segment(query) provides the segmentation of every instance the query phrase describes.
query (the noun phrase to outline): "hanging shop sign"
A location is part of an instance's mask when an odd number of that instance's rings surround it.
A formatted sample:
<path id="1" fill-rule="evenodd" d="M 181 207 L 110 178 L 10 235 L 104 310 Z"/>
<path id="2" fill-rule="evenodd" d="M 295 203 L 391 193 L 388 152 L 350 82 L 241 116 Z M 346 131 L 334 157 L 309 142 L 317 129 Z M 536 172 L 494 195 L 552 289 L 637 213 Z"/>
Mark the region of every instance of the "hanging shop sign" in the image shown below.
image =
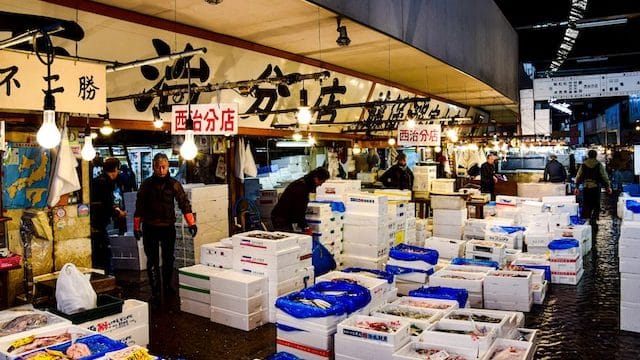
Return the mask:
<path id="1" fill-rule="evenodd" d="M 238 134 L 238 124 L 239 118 L 238 103 L 232 102 L 228 103 L 191 104 L 191 117 L 193 121 L 194 135 L 219 135 L 228 136 Z M 186 130 L 186 122 L 188 115 L 188 105 L 173 105 L 171 117 L 171 134 L 176 135 L 183 135 Z"/>
<path id="2" fill-rule="evenodd" d="M 406 125 L 402 124 L 398 126 L 398 136 L 397 143 L 401 146 L 441 146 L 441 125 L 437 124 L 417 125 L 411 128 Z"/>
<path id="3" fill-rule="evenodd" d="M 55 100 L 55 110 L 59 112 L 68 112 L 90 114 L 104 114 L 106 110 L 106 69 L 104 65 L 70 60 L 59 58 L 55 58 L 51 66 L 51 87 L 54 92 Z M 43 110 L 44 91 L 47 90 L 47 67 L 34 55 L 0 50 L 0 108 L 6 109 L 29 110 Z"/>

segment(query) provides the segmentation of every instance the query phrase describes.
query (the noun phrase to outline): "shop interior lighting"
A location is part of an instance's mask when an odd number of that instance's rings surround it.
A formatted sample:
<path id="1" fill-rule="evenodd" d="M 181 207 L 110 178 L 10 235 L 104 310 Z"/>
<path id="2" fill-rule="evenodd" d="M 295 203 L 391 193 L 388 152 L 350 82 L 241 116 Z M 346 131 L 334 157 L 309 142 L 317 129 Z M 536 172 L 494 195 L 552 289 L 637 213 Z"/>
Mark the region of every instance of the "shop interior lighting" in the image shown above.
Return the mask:
<path id="1" fill-rule="evenodd" d="M 159 129 L 163 128 L 164 122 L 160 115 L 160 111 L 158 106 L 154 106 L 152 109 L 153 117 L 154 117 L 153 124 L 154 128 Z"/>
<path id="2" fill-rule="evenodd" d="M 43 34 L 53 34 L 65 30 L 61 25 L 57 25 L 49 30 L 42 31 L 39 29 L 29 30 L 23 33 L 2 41 L 0 41 L 0 49 L 4 49 L 29 41 L 31 41 L 43 36 Z"/>
<path id="3" fill-rule="evenodd" d="M 314 136 L 310 133 L 308 135 L 307 141 L 310 146 L 314 146 L 316 144 L 316 140 Z"/>
<path id="4" fill-rule="evenodd" d="M 108 73 L 136 68 L 146 65 L 151 65 L 155 64 L 179 59 L 192 56 L 206 53 L 207 49 L 203 47 L 197 49 L 180 52 L 152 58 L 141 60 L 120 64 L 108 65 L 105 71 Z"/>
<path id="5" fill-rule="evenodd" d="M 297 121 L 299 125 L 307 125 L 311 123 L 312 114 L 308 105 L 308 94 L 306 89 L 304 89 L 304 82 L 303 87 L 300 91 L 300 105 L 297 112 Z"/>
<path id="6" fill-rule="evenodd" d="M 393 137 L 389 137 L 388 139 L 388 143 L 390 146 L 394 146 L 396 143 L 396 139 Z"/>
<path id="7" fill-rule="evenodd" d="M 185 128 L 186 128 L 184 141 L 180 149 L 180 153 L 182 157 L 186 160 L 193 160 L 196 156 L 198 151 L 197 147 L 195 143 L 194 134 L 194 127 L 193 120 L 191 114 L 191 75 L 189 63 L 187 61 L 188 85 L 187 100 L 188 104 L 187 113 L 188 113 L 187 118 L 185 124 Z"/>
<path id="8" fill-rule="evenodd" d="M 61 134 L 56 124 L 55 101 L 54 92 L 59 91 L 59 89 L 51 89 L 51 82 L 52 78 L 51 73 L 51 66 L 54 60 L 53 48 L 50 39 L 46 33 L 44 33 L 47 40 L 47 47 L 46 62 L 39 57 L 40 61 L 44 63 L 47 67 L 47 89 L 45 92 L 43 108 L 43 122 L 36 135 L 37 142 L 45 149 L 50 149 L 57 146 L 61 140 Z"/>
<path id="9" fill-rule="evenodd" d="M 605 19 L 584 21 L 576 22 L 575 27 L 580 29 L 605 26 L 618 25 L 626 24 L 629 20 L 625 17 L 623 18 Z"/>
<path id="10" fill-rule="evenodd" d="M 107 111 L 105 115 L 104 114 L 104 119 L 102 127 L 101 126 L 99 130 L 102 135 L 106 136 L 110 136 L 114 131 L 113 127 L 111 126 L 108 108 Z"/>
<path id="11" fill-rule="evenodd" d="M 351 42 L 350 38 L 348 37 L 347 30 L 345 25 L 341 25 L 341 17 L 337 17 L 337 31 L 339 34 L 338 38 L 336 39 L 336 43 L 341 47 L 348 46 Z"/>
<path id="12" fill-rule="evenodd" d="M 407 127 L 411 129 L 415 127 L 416 125 L 415 115 L 413 111 L 412 110 L 408 110 L 407 115 L 407 124 L 406 122 Z"/>
<path id="13" fill-rule="evenodd" d="M 297 142 L 301 141 L 302 139 L 302 134 L 297 130 L 293 133 L 292 138 L 293 140 Z"/>
<path id="14" fill-rule="evenodd" d="M 457 142 L 459 139 L 458 135 L 457 130 L 453 129 L 450 129 L 446 131 L 446 135 L 448 139 L 452 142 Z"/>
<path id="15" fill-rule="evenodd" d="M 307 141 L 277 141 L 276 143 L 276 147 L 285 148 L 294 148 L 309 147 L 313 146 Z"/>
<path id="16" fill-rule="evenodd" d="M 440 153 L 442 150 L 443 149 L 439 146 L 436 146 L 434 149 L 434 150 L 436 153 Z"/>
<path id="17" fill-rule="evenodd" d="M 352 149 L 352 154 L 354 155 L 358 155 L 360 154 L 362 150 L 359 145 L 358 143 L 355 143 Z"/>
<path id="18" fill-rule="evenodd" d="M 83 146 L 81 150 L 81 158 L 87 161 L 90 161 L 94 159 L 96 155 L 96 151 L 92 143 L 92 137 L 91 130 L 89 126 L 88 117 L 87 119 L 87 124 L 85 128 L 84 135 L 84 142 Z"/>

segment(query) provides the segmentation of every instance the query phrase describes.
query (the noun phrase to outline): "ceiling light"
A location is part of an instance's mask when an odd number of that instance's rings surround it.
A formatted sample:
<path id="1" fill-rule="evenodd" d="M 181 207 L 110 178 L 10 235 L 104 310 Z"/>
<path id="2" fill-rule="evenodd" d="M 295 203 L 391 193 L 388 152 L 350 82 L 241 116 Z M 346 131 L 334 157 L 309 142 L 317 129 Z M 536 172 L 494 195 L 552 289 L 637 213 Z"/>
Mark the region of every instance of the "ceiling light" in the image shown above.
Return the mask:
<path id="1" fill-rule="evenodd" d="M 186 160 L 192 160 L 196 157 L 198 150 L 194 138 L 194 127 L 193 120 L 191 116 L 191 75 L 189 62 L 187 62 L 188 86 L 187 98 L 188 102 L 188 106 L 187 110 L 188 114 L 185 123 L 185 128 L 186 128 L 184 141 L 180 149 L 180 153 L 182 157 Z"/>
<path id="2" fill-rule="evenodd" d="M 295 141 L 301 141 L 302 139 L 302 134 L 298 131 L 297 130 L 293 133 L 292 138 Z"/>
<path id="3" fill-rule="evenodd" d="M 605 56 L 587 56 L 589 57 L 585 57 L 577 58 L 576 61 L 578 63 L 583 63 L 594 62 L 607 61 L 609 57 Z"/>
<path id="4" fill-rule="evenodd" d="M 359 143 L 355 143 L 352 149 L 353 156 L 354 155 L 358 155 L 360 154 L 362 149 L 360 147 L 358 144 Z"/>
<path id="5" fill-rule="evenodd" d="M 576 28 L 580 29 L 604 26 L 617 25 L 626 24 L 629 20 L 626 18 L 618 18 L 614 19 L 607 19 L 586 21 L 582 21 L 576 22 Z"/>
<path id="6" fill-rule="evenodd" d="M 339 35 L 336 41 L 337 44 L 342 47 L 344 46 L 348 46 L 351 42 L 350 38 L 348 36 L 346 26 L 342 25 L 341 27 L 341 17 L 337 17 L 337 31 Z"/>
<path id="7" fill-rule="evenodd" d="M 388 139 L 388 143 L 390 146 L 394 146 L 396 143 L 396 139 L 393 137 L 389 137 Z"/>
<path id="8" fill-rule="evenodd" d="M 47 89 L 45 92 L 43 108 L 43 121 L 41 126 L 37 133 L 36 139 L 41 146 L 46 149 L 50 149 L 58 145 L 61 140 L 61 134 L 56 125 L 55 118 L 56 120 L 55 107 L 55 98 L 53 94 L 55 90 L 51 90 L 51 65 L 53 61 L 53 55 L 48 53 L 47 56 Z"/>
<path id="9" fill-rule="evenodd" d="M 411 129 L 415 128 L 416 124 L 416 123 L 415 119 L 411 118 L 407 121 L 407 127 Z"/>
<path id="10" fill-rule="evenodd" d="M 312 114 L 308 105 L 308 96 L 307 92 L 304 88 L 300 90 L 300 105 L 298 108 L 297 116 L 297 120 L 299 125 L 307 125 L 311 123 Z"/>
<path id="11" fill-rule="evenodd" d="M 443 149 L 439 146 L 436 146 L 434 149 L 434 150 L 436 153 L 440 153 L 442 150 Z"/>
<path id="12" fill-rule="evenodd" d="M 103 121 L 103 125 L 99 130 L 102 135 L 107 136 L 111 135 L 112 134 L 114 130 L 112 127 L 108 118 L 107 118 Z"/>
<path id="13" fill-rule="evenodd" d="M 455 129 L 449 129 L 448 131 L 447 129 L 446 135 L 449 140 L 453 142 L 457 142 L 459 139 L 457 132 Z"/>
<path id="14" fill-rule="evenodd" d="M 89 161 L 93 160 L 95 158 L 96 154 L 95 148 L 93 147 L 92 143 L 92 139 L 90 134 L 86 134 L 84 137 L 84 142 L 83 146 L 81 150 L 81 155 L 84 160 Z"/>
<path id="15" fill-rule="evenodd" d="M 159 129 L 163 128 L 164 122 L 160 115 L 160 111 L 158 106 L 154 106 L 152 109 L 153 117 L 154 117 L 153 124 L 154 128 Z"/>

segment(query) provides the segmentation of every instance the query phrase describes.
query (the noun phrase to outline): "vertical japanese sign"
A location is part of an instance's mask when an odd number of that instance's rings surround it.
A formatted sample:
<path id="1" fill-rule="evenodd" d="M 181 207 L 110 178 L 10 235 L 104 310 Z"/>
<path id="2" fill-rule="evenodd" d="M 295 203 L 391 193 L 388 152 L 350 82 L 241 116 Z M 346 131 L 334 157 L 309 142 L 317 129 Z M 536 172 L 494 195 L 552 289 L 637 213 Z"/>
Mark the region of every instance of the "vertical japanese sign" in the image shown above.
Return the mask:
<path id="1" fill-rule="evenodd" d="M 105 65 L 55 58 L 51 68 L 51 88 L 63 88 L 60 92 L 54 93 L 55 99 L 56 111 L 63 112 L 98 114 L 106 113 L 106 70 Z M 43 91 L 47 89 L 47 67 L 40 62 L 36 56 L 4 50 L 0 50 L 0 108 L 26 110 L 42 110 L 44 95 Z"/>
<path id="2" fill-rule="evenodd" d="M 239 111 L 237 103 L 213 103 L 209 104 L 191 104 L 191 115 L 193 122 L 195 135 L 222 135 L 226 136 L 238 134 Z M 171 135 L 181 135 L 185 133 L 186 129 L 186 123 L 188 112 L 188 105 L 173 105 L 171 119 Z"/>
<path id="3" fill-rule="evenodd" d="M 429 124 L 427 125 L 415 125 L 412 129 L 405 125 L 398 125 L 398 136 L 397 143 L 401 146 L 441 146 L 441 125 Z"/>

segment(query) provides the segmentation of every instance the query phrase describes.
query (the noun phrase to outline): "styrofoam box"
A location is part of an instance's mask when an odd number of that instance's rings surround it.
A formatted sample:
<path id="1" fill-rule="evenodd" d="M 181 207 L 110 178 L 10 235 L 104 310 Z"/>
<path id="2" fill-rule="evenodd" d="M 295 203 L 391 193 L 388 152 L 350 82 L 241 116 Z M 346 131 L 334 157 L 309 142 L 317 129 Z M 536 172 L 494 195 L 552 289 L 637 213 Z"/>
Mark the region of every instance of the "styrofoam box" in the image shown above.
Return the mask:
<path id="1" fill-rule="evenodd" d="M 640 333 L 640 304 L 637 303 L 621 301 L 620 306 L 620 330 L 635 332 Z"/>
<path id="2" fill-rule="evenodd" d="M 298 272 L 307 264 L 299 263 L 295 264 L 279 269 L 270 270 L 270 269 L 254 264 L 248 263 L 244 263 L 241 268 L 233 269 L 240 271 L 250 274 L 257 275 L 265 276 L 268 283 L 279 283 L 293 278 L 299 276 Z"/>
<path id="3" fill-rule="evenodd" d="M 536 283 L 532 284 L 532 289 L 533 303 L 536 304 L 543 304 L 546 296 L 546 293 L 548 289 L 548 283 L 545 279 L 542 284 Z"/>
<path id="4" fill-rule="evenodd" d="M 433 209 L 433 221 L 434 225 L 454 225 L 463 226 L 467 218 L 467 208 L 459 209 L 439 209 L 435 208 L 437 209 Z"/>
<path id="5" fill-rule="evenodd" d="M 125 299 L 121 313 L 112 315 L 98 319 L 79 324 L 78 326 L 103 334 L 109 334 L 112 332 L 126 328 L 130 328 L 150 323 L 149 322 L 149 309 L 147 303 L 136 299 Z"/>
<path id="6" fill-rule="evenodd" d="M 387 196 L 389 201 L 405 201 L 405 203 L 411 200 L 412 194 L 412 190 L 386 189 L 375 189 L 373 194 Z"/>
<path id="7" fill-rule="evenodd" d="M 439 254 L 439 258 L 444 258 L 451 259 L 457 257 L 463 257 L 465 249 L 466 241 L 457 239 L 451 239 L 439 237 L 431 237 L 425 240 L 424 247 L 432 249 L 437 250 Z"/>
<path id="8" fill-rule="evenodd" d="M 455 179 L 450 179 L 438 178 L 436 179 L 432 179 L 431 184 L 431 192 L 442 193 L 453 193 L 455 190 Z"/>
<path id="9" fill-rule="evenodd" d="M 211 304 L 197 301 L 186 298 L 180 298 L 180 309 L 181 311 L 196 315 L 210 319 L 211 317 Z"/>
<path id="10" fill-rule="evenodd" d="M 197 264 L 192 266 L 180 268 L 178 271 L 179 283 L 186 285 L 190 287 L 202 289 L 209 289 L 210 285 L 210 276 L 225 270 L 218 268 L 212 267 L 200 264 Z"/>
<path id="11" fill-rule="evenodd" d="M 388 245 L 386 244 L 381 245 L 363 244 L 353 243 L 348 241 L 343 244 L 343 250 L 345 254 L 374 258 L 386 256 L 388 255 L 389 251 Z"/>
<path id="12" fill-rule="evenodd" d="M 267 286 L 268 286 L 268 297 L 278 297 L 290 293 L 294 291 L 301 290 L 305 286 L 304 280 L 302 276 L 297 276 L 287 280 L 280 282 L 269 282 Z"/>
<path id="13" fill-rule="evenodd" d="M 442 270 L 447 270 L 460 272 L 481 273 L 485 274 L 489 272 L 490 271 L 494 270 L 494 268 L 485 266 L 465 265 L 454 265 L 450 264 L 445 266 Z"/>
<path id="14" fill-rule="evenodd" d="M 470 292 L 481 293 L 483 288 L 483 280 L 486 274 L 480 273 L 461 272 L 445 270 L 440 270 L 429 277 L 429 286 L 441 286 L 455 288 L 463 288 Z"/>
<path id="15" fill-rule="evenodd" d="M 118 330 L 110 334 L 109 337 L 117 341 L 124 342 L 127 346 L 138 345 L 143 347 L 147 347 L 150 342 L 150 338 L 149 333 L 150 333 L 148 324 L 142 324 L 129 329 Z"/>
<path id="16" fill-rule="evenodd" d="M 67 325 L 49 327 L 30 330 L 20 333 L 20 336 L 16 337 L 12 336 L 7 336 L 0 338 L 0 359 L 12 360 L 16 359 L 25 354 L 45 347 L 43 346 L 23 352 L 19 354 L 15 353 L 15 351 L 11 353 L 7 352 L 7 350 L 15 340 L 30 336 L 40 337 L 55 336 L 60 335 L 65 333 L 76 334 L 78 338 L 87 336 L 96 333 L 76 325 L 65 324 Z"/>
<path id="17" fill-rule="evenodd" d="M 524 242 L 529 246 L 547 246 L 552 239 L 552 233 L 546 232 L 537 232 L 529 231 L 532 229 L 527 229 L 524 233 Z"/>
<path id="18" fill-rule="evenodd" d="M 503 243 L 508 247 L 517 249 L 522 248 L 522 239 L 523 235 L 522 231 L 518 231 L 511 233 L 507 233 L 496 230 L 490 228 L 485 231 L 485 240 L 488 241 L 499 242 Z"/>
<path id="19" fill-rule="evenodd" d="M 309 202 L 306 209 L 305 215 L 308 216 L 318 218 L 326 217 L 327 218 L 331 218 L 332 215 L 331 206 L 330 204 L 326 203 Z M 319 186 L 316 190 L 322 191 Z"/>
<path id="20" fill-rule="evenodd" d="M 494 261 L 501 265 L 504 264 L 505 258 L 504 253 L 496 253 L 478 252 L 468 251 L 466 252 L 465 253 L 465 257 L 469 259 L 478 260 L 485 260 Z"/>
<path id="21" fill-rule="evenodd" d="M 407 296 L 410 291 L 415 290 L 424 286 L 426 284 L 417 282 L 407 281 L 400 279 L 396 279 L 396 285 L 397 293 L 398 295 Z"/>
<path id="22" fill-rule="evenodd" d="M 429 330 L 422 333 L 420 341 L 427 341 L 448 346 L 455 346 L 472 349 L 476 349 L 481 357 L 490 347 L 497 335 L 496 326 L 493 324 L 487 324 L 483 327 L 488 331 L 482 336 L 470 336 L 466 334 L 459 334 L 447 332 L 447 330 L 466 331 L 474 331 L 476 328 L 472 322 L 467 322 L 446 320 L 442 320 L 437 323 Z"/>
<path id="23" fill-rule="evenodd" d="M 575 203 L 545 203 L 545 206 L 549 208 L 550 212 L 553 214 L 557 214 L 566 213 L 572 216 L 574 216 L 578 215 L 579 204 Z"/>
<path id="24" fill-rule="evenodd" d="M 256 295 L 250 298 L 246 298 L 238 297 L 214 291 L 211 294 L 211 306 L 231 311 L 242 314 L 251 314 L 261 310 L 267 309 L 268 305 L 268 298 L 267 294 L 262 294 Z"/>
<path id="25" fill-rule="evenodd" d="M 576 197 L 573 195 L 569 195 L 567 196 L 543 196 L 541 199 L 543 203 L 565 203 L 567 204 L 576 203 Z"/>
<path id="26" fill-rule="evenodd" d="M 276 351 L 281 352 L 285 352 L 295 356 L 300 359 L 311 360 L 329 360 L 334 359 L 333 354 L 333 346 L 329 349 L 317 349 L 306 345 L 285 340 L 286 339 L 276 338 Z"/>
<path id="27" fill-rule="evenodd" d="M 640 274 L 622 273 L 620 281 L 621 301 L 625 302 L 640 303 Z"/>
<path id="28" fill-rule="evenodd" d="M 256 231 L 242 233 L 233 235 L 232 239 L 234 250 L 242 248 L 250 248 L 258 251 L 273 252 L 298 247 L 298 237 L 291 234 L 274 232 Z M 276 239 L 259 238 L 255 236 L 277 236 L 282 238 Z"/>
<path id="29" fill-rule="evenodd" d="M 262 276 L 234 270 L 226 270 L 216 274 L 211 277 L 210 290 L 219 292 L 234 296 L 248 298 L 264 293 L 267 289 L 266 278 Z"/>
<path id="30" fill-rule="evenodd" d="M 316 279 L 316 283 L 324 281 L 334 281 L 337 279 L 347 279 L 360 285 L 367 288 L 370 292 L 373 303 L 383 302 L 385 293 L 391 290 L 390 285 L 385 279 L 380 279 L 364 275 L 365 273 L 351 273 L 336 271 L 332 271 L 317 278 Z"/>
<path id="31" fill-rule="evenodd" d="M 406 268 L 411 269 L 416 269 L 421 270 L 428 271 L 433 269 L 435 264 L 431 264 L 425 261 L 421 260 L 400 260 L 390 257 L 387 263 L 389 265 L 397 266 Z"/>
<path id="32" fill-rule="evenodd" d="M 421 270 L 417 271 L 413 271 L 409 268 L 403 268 L 406 272 L 399 274 L 395 275 L 395 277 L 398 281 L 402 281 L 408 283 L 414 283 L 419 287 L 424 285 L 428 283 L 429 275 Z"/>
<path id="33" fill-rule="evenodd" d="M 305 329 L 299 328 L 285 321 L 279 321 L 277 325 L 284 325 L 277 328 L 277 343 L 285 341 L 310 347 L 315 349 L 333 351 L 333 336 L 336 330 L 336 327 L 331 328 L 324 331 L 320 331 L 317 329 Z"/>
<path id="34" fill-rule="evenodd" d="M 242 314 L 220 308 L 212 307 L 212 314 L 211 321 L 246 331 L 248 331 L 264 324 L 268 318 L 268 310 L 266 309 L 255 312 L 251 314 Z"/>
<path id="35" fill-rule="evenodd" d="M 354 315 L 340 322 L 337 327 L 336 337 L 352 338 L 367 342 L 371 345 L 371 343 L 381 343 L 389 345 L 395 350 L 400 348 L 409 341 L 410 335 L 410 322 L 402 319 L 398 319 L 392 320 L 378 317 L 361 315 Z M 398 325 L 397 329 L 386 332 L 378 331 L 371 329 L 365 329 L 358 326 L 357 324 L 362 322 L 366 323 L 373 322 L 390 323 L 392 322 Z M 348 355 L 344 350 L 336 347 L 336 351 Z"/>
<path id="36" fill-rule="evenodd" d="M 405 296 L 396 300 L 391 304 L 417 308 L 422 308 L 443 310 L 448 311 L 448 310 L 457 309 L 459 304 L 456 300 L 449 300 L 439 299 L 425 298 Z"/>
<path id="37" fill-rule="evenodd" d="M 531 298 L 532 276 L 531 272 L 519 271 L 493 270 L 487 274 L 484 281 L 484 289 L 485 301 L 488 295 L 497 295 L 512 298 L 519 298 L 524 297 Z"/>
<path id="38" fill-rule="evenodd" d="M 223 268 L 227 269 L 232 268 L 233 252 L 233 247 L 222 243 L 223 242 L 215 242 L 213 243 L 204 244 L 201 246 L 200 259 L 200 263 L 204 265 Z"/>
<path id="39" fill-rule="evenodd" d="M 362 193 L 351 193 L 347 195 L 346 204 L 347 213 L 351 212 L 364 214 L 381 215 L 387 215 L 387 210 L 388 198 L 384 196 Z"/>
<path id="40" fill-rule="evenodd" d="M 431 202 L 431 208 L 435 210 L 436 209 L 466 209 L 466 201 L 460 196 L 458 194 L 449 196 L 447 195 L 442 195 L 430 194 Z"/>
<path id="41" fill-rule="evenodd" d="M 371 269 L 382 270 L 386 261 L 387 261 L 387 257 L 372 258 L 356 256 L 347 255 L 343 254 L 341 257 L 342 264 L 342 268 L 353 267 L 358 267 L 362 268 Z"/>
<path id="42" fill-rule="evenodd" d="M 552 229 L 553 234 L 554 238 L 574 238 L 579 240 L 583 240 L 592 237 L 591 230 L 591 225 L 572 225 L 567 227 L 556 228 Z"/>
<path id="43" fill-rule="evenodd" d="M 335 329 L 338 323 L 342 322 L 347 316 L 346 314 L 325 316 L 326 317 L 317 317 L 300 319 L 288 314 L 280 309 L 276 307 L 276 319 L 278 323 L 285 323 L 293 327 L 311 331 L 325 332 L 333 328 Z"/>
<path id="44" fill-rule="evenodd" d="M 427 350 L 425 349 L 442 351 L 443 358 L 448 353 L 447 359 L 450 356 L 460 360 L 476 360 L 476 349 L 458 347 L 456 346 L 447 346 L 432 342 L 426 341 L 428 342 L 411 342 L 393 354 L 392 360 L 418 360 L 425 359 L 425 355 L 417 352 L 419 350 Z"/>
<path id="45" fill-rule="evenodd" d="M 33 309 L 33 308 L 30 304 L 0 311 L 0 323 L 7 323 L 20 316 L 27 315 L 45 315 L 47 318 L 47 325 L 40 327 L 4 336 L 0 338 L 0 341 L 8 342 L 10 344 L 12 341 L 45 331 L 51 330 L 63 327 L 65 328 L 71 326 L 71 322 L 68 320 L 57 315 L 51 313 Z M 0 353 L 0 359 L 2 359 L 2 353 Z M 7 347 L 3 347 L 5 350 L 8 346 Z"/>
<path id="46" fill-rule="evenodd" d="M 241 269 L 248 266 L 253 267 L 258 267 L 270 270 L 275 270 L 287 267 L 299 262 L 300 249 L 296 244 L 296 247 L 275 252 L 269 252 L 255 251 L 250 248 L 244 248 L 236 249 L 233 253 L 233 269 Z"/>
<path id="47" fill-rule="evenodd" d="M 179 284 L 179 294 L 180 298 L 188 299 L 200 302 L 210 304 L 210 289 L 203 289 L 190 286 L 182 284 Z"/>
<path id="48" fill-rule="evenodd" d="M 421 329 L 426 330 L 444 316 L 446 312 L 442 310 L 413 308 L 405 306 L 390 304 L 385 304 L 383 306 L 373 310 L 371 314 L 372 316 L 391 319 L 401 319 L 408 321 L 412 324 L 417 324 Z M 411 312 L 420 314 L 425 318 L 415 318 L 413 317 L 389 314 L 388 312 L 392 312 L 407 313 Z"/>
<path id="49" fill-rule="evenodd" d="M 552 283 L 558 284 L 577 285 L 581 279 L 585 270 L 581 269 L 576 272 L 552 272 L 551 276 L 552 278 Z"/>
<path id="50" fill-rule="evenodd" d="M 552 256 L 550 259 L 551 267 L 551 272 L 575 272 L 579 269 L 583 269 L 583 262 L 581 254 L 577 254 L 569 257 L 556 257 Z"/>
<path id="51" fill-rule="evenodd" d="M 391 359 L 395 351 L 400 350 L 392 345 L 384 342 L 373 341 L 346 335 L 342 335 L 338 332 L 334 338 L 334 349 L 336 356 L 336 360 L 341 359 Z M 409 342 L 410 337 L 408 337 L 403 345 Z"/>
<path id="52" fill-rule="evenodd" d="M 463 232 L 464 228 L 462 226 L 452 225 L 441 225 L 435 226 L 434 224 L 433 231 L 433 236 L 440 237 L 455 239 L 461 239 Z"/>
<path id="53" fill-rule="evenodd" d="M 207 185 L 200 183 L 194 183 L 190 184 L 184 184 L 183 187 L 185 191 L 189 197 L 189 200 L 199 200 L 214 199 L 228 196 L 228 185 Z"/>
<path id="54" fill-rule="evenodd" d="M 487 297 L 487 294 L 485 294 L 484 301 L 484 308 L 489 309 L 505 310 L 516 311 L 529 312 L 533 303 L 533 299 L 532 297 L 527 301 L 516 301 L 510 298 L 494 297 Z"/>
<path id="55" fill-rule="evenodd" d="M 579 244 L 578 246 L 565 249 L 550 249 L 550 257 L 552 258 L 556 257 L 557 258 L 565 258 L 572 257 L 576 255 L 581 255 L 581 250 Z"/>
<path id="56" fill-rule="evenodd" d="M 511 356 L 510 359 L 532 360 L 535 352 L 535 347 L 532 343 L 525 341 L 520 341 L 498 338 L 493 344 L 486 354 L 483 360 L 490 360 L 495 358 L 499 358 L 499 356 Z"/>
<path id="57" fill-rule="evenodd" d="M 451 322 L 457 322 L 468 323 L 473 315 L 488 317 L 493 319 L 498 322 L 487 322 L 479 320 L 475 320 L 476 327 L 480 327 L 486 324 L 491 324 L 496 327 L 497 337 L 502 337 L 509 331 L 516 326 L 513 313 L 504 311 L 481 309 L 456 309 L 445 314 L 444 319 Z M 455 316 L 465 316 L 468 318 L 464 320 L 458 319 L 454 319 Z"/>
<path id="58" fill-rule="evenodd" d="M 478 293 L 468 293 L 468 297 L 467 306 L 469 308 L 474 308 L 481 309 L 484 307 L 483 296 L 482 292 Z"/>
<path id="59" fill-rule="evenodd" d="M 465 253 L 485 253 L 489 254 L 502 256 L 506 247 L 504 243 L 500 242 L 485 240 L 468 240 L 466 246 Z"/>
<path id="60" fill-rule="evenodd" d="M 620 237 L 623 238 L 640 240 L 640 221 L 630 221 L 624 220 L 620 228 Z"/>
<path id="61" fill-rule="evenodd" d="M 359 225 L 345 224 L 343 230 L 343 238 L 345 243 L 351 242 L 351 243 L 375 245 L 385 245 L 389 236 L 389 233 L 386 221 L 383 228 L 377 225 L 371 226 Z"/>

